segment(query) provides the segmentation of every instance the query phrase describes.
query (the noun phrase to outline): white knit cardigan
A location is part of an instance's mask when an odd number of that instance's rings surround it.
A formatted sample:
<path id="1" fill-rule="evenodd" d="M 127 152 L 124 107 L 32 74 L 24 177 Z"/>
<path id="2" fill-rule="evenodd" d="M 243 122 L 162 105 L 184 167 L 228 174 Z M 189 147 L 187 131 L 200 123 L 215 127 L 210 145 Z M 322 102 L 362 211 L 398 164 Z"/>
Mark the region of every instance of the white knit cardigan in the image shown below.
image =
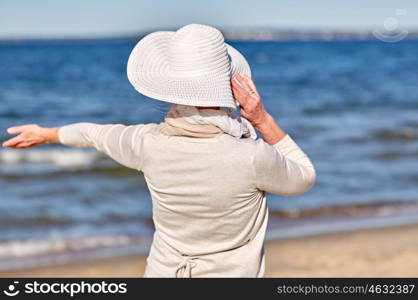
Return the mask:
<path id="1" fill-rule="evenodd" d="M 60 141 L 66 145 L 76 147 L 93 147 L 106 154 L 124 166 L 143 172 L 152 197 L 155 232 L 153 241 L 147 261 L 145 277 L 262 277 L 264 273 L 264 256 L 263 245 L 268 217 L 266 193 L 288 196 L 305 192 L 315 183 L 315 170 L 310 160 L 288 135 L 271 147 L 261 139 L 255 140 L 248 138 L 238 139 L 227 134 L 218 134 L 214 137 L 206 138 L 183 136 L 169 136 L 162 133 L 158 124 L 146 124 L 127 126 L 118 124 L 102 125 L 87 123 L 78 123 L 62 127 L 59 131 Z"/>

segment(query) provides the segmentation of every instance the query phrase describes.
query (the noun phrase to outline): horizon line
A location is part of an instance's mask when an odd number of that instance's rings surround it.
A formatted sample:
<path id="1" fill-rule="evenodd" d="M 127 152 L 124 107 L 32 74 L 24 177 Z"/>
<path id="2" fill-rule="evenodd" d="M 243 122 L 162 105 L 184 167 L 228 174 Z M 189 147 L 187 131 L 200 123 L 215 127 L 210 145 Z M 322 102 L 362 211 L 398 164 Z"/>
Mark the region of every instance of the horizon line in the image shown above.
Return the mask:
<path id="1" fill-rule="evenodd" d="M 366 39 L 373 36 L 373 32 L 376 28 L 371 29 L 361 28 L 313 28 L 309 29 L 303 28 L 284 28 L 262 27 L 228 27 L 219 29 L 224 35 L 226 40 L 259 41 L 284 41 L 289 39 L 304 40 L 303 37 L 308 39 L 313 38 L 318 38 L 322 35 L 327 35 L 332 40 L 333 38 L 338 39 L 338 35 L 345 35 L 343 39 L 350 38 L 362 38 Z M 26 36 L 22 35 L 12 36 L 0 36 L 0 42 L 49 41 L 83 41 L 106 40 L 132 40 L 140 38 L 154 31 L 175 31 L 177 28 L 154 28 L 135 32 L 115 34 L 102 34 L 82 35 L 78 34 L 60 35 L 30 35 Z M 404 28 L 413 39 L 418 39 L 418 28 Z M 318 40 L 327 40 L 327 38 L 320 39 Z M 265 35 L 262 37 L 259 35 Z"/>

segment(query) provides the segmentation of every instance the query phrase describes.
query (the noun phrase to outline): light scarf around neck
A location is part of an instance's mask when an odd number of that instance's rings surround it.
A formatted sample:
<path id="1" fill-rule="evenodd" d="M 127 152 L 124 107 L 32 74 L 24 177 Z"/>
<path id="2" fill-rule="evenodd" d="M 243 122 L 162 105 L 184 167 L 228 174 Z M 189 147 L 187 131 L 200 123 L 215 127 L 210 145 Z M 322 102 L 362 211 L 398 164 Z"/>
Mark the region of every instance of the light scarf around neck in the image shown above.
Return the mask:
<path id="1" fill-rule="evenodd" d="M 166 117 L 164 131 L 170 135 L 177 135 L 175 129 L 168 127 L 173 127 L 180 128 L 182 133 L 187 132 L 186 135 L 207 137 L 224 133 L 228 134 L 237 138 L 249 138 L 256 139 L 257 137 L 256 131 L 249 121 L 242 117 L 232 114 L 232 112 L 223 108 L 219 109 L 198 109 L 197 107 L 185 105 L 173 104 Z"/>

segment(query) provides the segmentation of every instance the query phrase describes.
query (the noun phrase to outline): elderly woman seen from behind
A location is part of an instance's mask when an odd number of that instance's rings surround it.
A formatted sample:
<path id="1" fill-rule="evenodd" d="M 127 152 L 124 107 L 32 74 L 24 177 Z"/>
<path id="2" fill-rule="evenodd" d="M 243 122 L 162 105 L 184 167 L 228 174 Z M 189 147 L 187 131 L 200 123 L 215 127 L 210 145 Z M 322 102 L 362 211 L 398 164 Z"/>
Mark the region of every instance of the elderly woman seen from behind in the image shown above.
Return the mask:
<path id="1" fill-rule="evenodd" d="M 128 79 L 141 94 L 173 104 L 163 123 L 135 125 L 78 123 L 56 128 L 44 128 L 37 125 L 25 125 L 8 128 L 8 133 L 18 135 L 5 142 L 3 146 L 17 149 L 32 147 L 46 143 L 59 143 L 74 147 L 93 147 L 109 156 L 124 166 L 142 171 L 152 196 L 155 231 L 153 241 L 147 261 L 145 277 L 262 277 L 264 273 L 264 254 L 263 245 L 268 217 L 266 193 L 281 195 L 296 195 L 309 190 L 315 182 L 315 170 L 310 160 L 292 139 L 278 125 L 265 109 L 250 75 L 250 69 L 244 57 L 235 49 L 225 43 L 221 32 L 210 26 L 192 24 L 181 28 L 175 32 L 164 31 L 151 33 L 138 42 L 131 54 L 128 63 Z M 231 113 L 236 107 L 236 101 L 240 106 L 241 118 Z M 264 139 L 256 139 L 256 129 Z"/>

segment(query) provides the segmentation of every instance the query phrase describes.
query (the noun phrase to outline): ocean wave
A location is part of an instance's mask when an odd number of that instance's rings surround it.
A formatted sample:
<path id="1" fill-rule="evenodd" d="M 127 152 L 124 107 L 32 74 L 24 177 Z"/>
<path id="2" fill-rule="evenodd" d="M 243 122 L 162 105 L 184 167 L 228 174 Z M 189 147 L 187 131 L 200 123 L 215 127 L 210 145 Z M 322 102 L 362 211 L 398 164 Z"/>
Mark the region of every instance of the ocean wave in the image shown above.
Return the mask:
<path id="1" fill-rule="evenodd" d="M 60 167 L 72 167 L 89 166 L 101 158 L 101 154 L 95 151 L 76 149 L 45 149 L 11 150 L 8 149 L 0 151 L 0 162 L 8 164 L 33 163 L 48 163 Z"/>
<path id="2" fill-rule="evenodd" d="M 310 218 L 333 217 L 339 217 L 376 216 L 393 215 L 403 213 L 418 213 L 418 202 L 414 201 L 394 201 L 392 202 L 382 202 L 362 203 L 347 205 L 343 205 L 325 206 L 306 209 L 282 210 L 270 210 L 270 214 L 277 217 L 295 219 Z"/>
<path id="3" fill-rule="evenodd" d="M 38 180 L 42 179 L 47 180 L 52 178 L 57 179 L 64 178 L 68 176 L 89 175 L 94 175 L 110 177 L 117 178 L 121 178 L 141 176 L 142 173 L 125 167 L 116 165 L 116 166 L 91 165 L 87 166 L 78 167 L 72 166 L 71 168 L 59 169 L 48 170 L 42 169 L 33 170 L 29 171 L 23 167 L 18 170 L 1 170 L 0 175 L 0 180 L 4 179 L 12 181 L 29 180 L 34 179 Z"/>
<path id="4" fill-rule="evenodd" d="M 41 239 L 15 240 L 0 242 L 0 258 L 21 257 L 32 256 L 55 253 L 72 252 L 107 247 L 113 247 L 127 245 L 132 241 L 130 237 L 125 235 L 110 235 L 106 236 L 89 236 L 77 238 L 71 238 L 65 239 L 61 238 Z"/>
<path id="5" fill-rule="evenodd" d="M 395 130 L 391 129 L 385 129 L 381 130 L 376 133 L 376 138 L 381 141 L 386 142 L 407 142 L 416 141 L 418 138 L 418 129 L 413 127 L 406 127 L 404 128 L 400 128 Z"/>
<path id="6" fill-rule="evenodd" d="M 383 152 L 371 155 L 371 157 L 380 160 L 393 160 L 405 158 L 410 158 L 414 159 L 418 158 L 418 151 L 406 152 L 408 151 L 385 151 Z"/>
<path id="7" fill-rule="evenodd" d="M 16 218 L 16 217 L 12 218 L 8 218 L 3 216 L 0 220 L 0 226 L 3 230 L 7 228 L 26 228 L 36 226 L 44 226 L 55 227 L 59 226 L 68 225 L 72 223 L 72 221 L 68 219 L 61 218 L 50 216 L 23 217 Z"/>
<path id="8" fill-rule="evenodd" d="M 89 174 L 96 174 L 101 176 L 118 177 L 127 177 L 138 176 L 138 171 L 127 168 L 117 163 L 102 153 L 93 150 L 75 149 L 39 149 L 17 150 L 10 150 L 0 150 L 0 179 L 13 180 L 24 180 L 34 178 L 40 178 L 47 179 L 52 177 L 57 178 L 76 175 Z"/>

